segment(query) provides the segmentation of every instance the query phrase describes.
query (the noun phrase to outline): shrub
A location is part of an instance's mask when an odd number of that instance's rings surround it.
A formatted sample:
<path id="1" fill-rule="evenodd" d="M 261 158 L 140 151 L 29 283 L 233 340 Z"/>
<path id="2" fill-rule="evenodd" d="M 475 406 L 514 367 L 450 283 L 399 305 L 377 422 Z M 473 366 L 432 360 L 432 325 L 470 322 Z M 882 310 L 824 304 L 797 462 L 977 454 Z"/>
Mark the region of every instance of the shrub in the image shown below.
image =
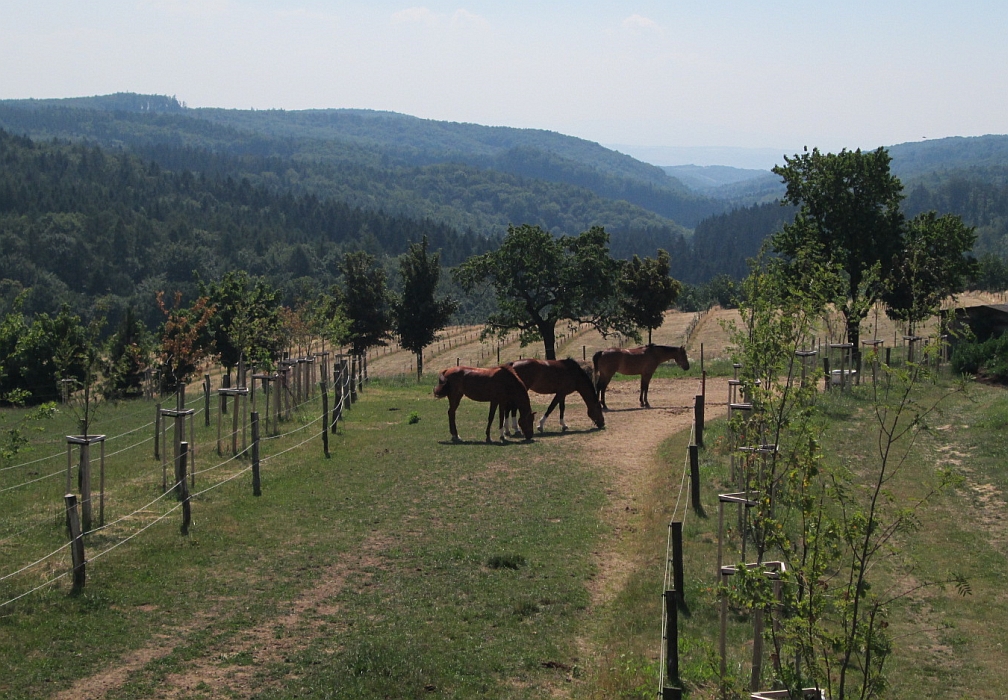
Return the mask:
<path id="1" fill-rule="evenodd" d="M 1003 334 L 998 337 L 989 339 L 981 343 L 967 342 L 957 345 L 951 360 L 954 371 L 960 374 L 964 373 L 973 374 L 985 379 L 1001 382 L 1008 382 L 1008 334 Z"/>

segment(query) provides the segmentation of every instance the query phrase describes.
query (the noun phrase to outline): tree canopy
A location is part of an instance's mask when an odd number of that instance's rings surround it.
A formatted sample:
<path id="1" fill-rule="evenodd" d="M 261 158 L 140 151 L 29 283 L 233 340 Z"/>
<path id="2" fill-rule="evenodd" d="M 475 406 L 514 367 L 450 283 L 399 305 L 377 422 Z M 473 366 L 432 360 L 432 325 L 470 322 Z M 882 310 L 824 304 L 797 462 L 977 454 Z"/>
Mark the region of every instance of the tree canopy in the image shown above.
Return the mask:
<path id="1" fill-rule="evenodd" d="M 440 255 L 436 253 L 428 255 L 428 242 L 425 235 L 420 243 L 411 245 L 409 250 L 399 260 L 402 290 L 394 300 L 392 310 L 394 330 L 402 346 L 416 355 L 418 379 L 422 377 L 423 367 L 423 349 L 437 338 L 438 332 L 446 327 L 458 306 L 451 298 L 436 299 L 435 295 L 440 277 Z"/>
<path id="2" fill-rule="evenodd" d="M 556 325 L 562 318 L 574 322 L 588 321 L 606 334 L 615 330 L 631 332 L 633 327 L 619 314 L 618 295 L 618 264 L 608 253 L 608 234 L 600 227 L 594 227 L 576 236 L 555 237 L 540 226 L 527 225 L 511 226 L 499 249 L 469 259 L 454 271 L 455 280 L 467 291 L 485 282 L 495 289 L 498 308 L 487 320 L 487 332 L 503 335 L 512 330 L 519 330 L 523 344 L 543 340 L 546 359 L 555 359 Z"/>
<path id="3" fill-rule="evenodd" d="M 650 345 L 652 331 L 661 326 L 664 320 L 664 313 L 675 302 L 682 290 L 682 284 L 669 276 L 670 257 L 666 251 L 659 249 L 656 258 L 639 259 L 636 255 L 621 266 L 621 307 L 624 314 L 631 323 L 648 331 L 648 342 Z"/>
<path id="4" fill-rule="evenodd" d="M 362 355 L 371 347 L 385 345 L 390 336 L 392 322 L 390 302 L 384 270 L 376 264 L 375 257 L 361 250 L 346 254 L 339 267 L 343 277 L 343 307 L 349 322 L 347 341 L 352 347 L 354 354 Z"/>
<path id="5" fill-rule="evenodd" d="M 973 272 L 976 264 L 963 254 L 971 249 L 976 238 L 975 230 L 965 225 L 958 216 L 949 214 L 939 216 L 934 211 L 921 214 L 907 222 L 903 247 L 894 260 L 891 274 L 887 280 L 882 296 L 888 317 L 909 323 L 909 333 L 914 334 L 917 324 L 936 314 L 944 300 L 961 290 L 963 280 Z"/>
<path id="6" fill-rule="evenodd" d="M 838 290 L 838 305 L 846 320 L 848 340 L 858 353 L 860 323 L 881 293 L 881 283 L 891 269 L 894 258 L 902 248 L 903 216 L 899 207 L 902 196 L 902 184 L 890 171 L 890 158 L 884 147 L 868 152 L 842 150 L 839 154 L 821 153 L 817 148 L 785 159 L 785 164 L 772 170 L 782 177 L 787 189 L 783 203 L 799 207 L 793 223 L 785 224 L 771 239 L 773 249 L 792 264 L 804 260 L 819 262 L 840 271 L 842 289 Z M 795 264 L 792 271 L 799 282 L 803 276 L 802 266 Z"/>

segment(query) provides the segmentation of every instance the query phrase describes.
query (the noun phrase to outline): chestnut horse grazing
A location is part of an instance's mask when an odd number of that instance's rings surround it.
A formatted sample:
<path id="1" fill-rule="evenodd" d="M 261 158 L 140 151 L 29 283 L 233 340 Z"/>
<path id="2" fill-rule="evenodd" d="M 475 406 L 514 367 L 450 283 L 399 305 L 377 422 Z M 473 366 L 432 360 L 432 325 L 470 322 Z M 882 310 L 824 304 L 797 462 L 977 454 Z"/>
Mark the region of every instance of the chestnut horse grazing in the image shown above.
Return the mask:
<path id="1" fill-rule="evenodd" d="M 514 371 L 507 367 L 486 368 L 452 367 L 441 372 L 434 393 L 435 398 L 449 397 L 448 415 L 451 434 L 454 442 L 459 440 L 455 417 L 457 408 L 463 396 L 479 402 L 491 402 L 486 431 L 486 441 L 491 442 L 490 429 L 495 412 L 499 409 L 500 437 L 503 442 L 505 413 L 513 408 L 520 412 L 519 424 L 526 440 L 532 440 L 534 416 L 525 386 Z"/>
<path id="2" fill-rule="evenodd" d="M 539 432 L 543 432 L 545 421 L 555 407 L 559 404 L 561 429 L 565 432 L 568 428 L 564 420 L 565 400 L 567 395 L 576 391 L 580 394 L 587 407 L 589 416 L 598 428 L 604 428 L 604 417 L 594 384 L 590 375 L 577 361 L 571 358 L 560 360 L 525 359 L 508 363 L 504 366 L 512 367 L 529 391 L 544 394 L 555 394 L 554 399 L 540 419 L 538 425 Z M 508 413 L 512 418 L 512 429 L 517 432 L 517 424 L 514 420 L 514 409 Z"/>
<path id="3" fill-rule="evenodd" d="M 649 344 L 645 346 L 629 349 L 612 348 L 596 352 L 593 356 L 593 362 L 596 374 L 596 381 L 601 405 L 606 409 L 605 394 L 606 388 L 614 374 L 641 375 L 639 399 L 640 407 L 650 407 L 648 400 L 648 389 L 651 378 L 658 365 L 669 360 L 675 360 L 683 370 L 689 370 L 689 364 L 684 346 L 680 347 Z"/>

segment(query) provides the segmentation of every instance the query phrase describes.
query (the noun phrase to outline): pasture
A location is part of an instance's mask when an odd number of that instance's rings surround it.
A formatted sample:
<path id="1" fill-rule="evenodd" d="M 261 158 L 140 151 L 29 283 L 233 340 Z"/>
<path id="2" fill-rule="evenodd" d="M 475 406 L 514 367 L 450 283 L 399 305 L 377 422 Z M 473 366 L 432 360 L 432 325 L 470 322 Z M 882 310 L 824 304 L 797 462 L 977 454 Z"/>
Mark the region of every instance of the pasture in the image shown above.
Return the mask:
<path id="1" fill-rule="evenodd" d="M 426 358 L 427 376 L 419 386 L 402 368 L 411 358 L 394 350 L 370 359 L 371 382 L 330 441 L 331 459 L 322 456 L 317 399 L 307 404 L 263 447 L 262 496 L 253 497 L 246 458 L 215 455 L 216 431 L 197 414 L 197 474 L 191 534 L 182 537 L 175 502 L 160 496 L 161 467 L 148 442 L 153 403 L 139 402 L 105 407 L 94 425 L 109 436 L 137 431 L 109 444 L 108 459 L 106 521 L 116 524 L 87 537 L 88 580 L 82 593 L 70 596 L 69 576 L 0 607 L 0 695 L 16 698 L 376 697 L 647 698 L 656 694 L 668 519 L 684 511 L 679 497 L 699 370 L 695 345 L 704 341 L 708 365 L 708 419 L 722 417 L 731 365 L 723 359 L 726 336 L 716 322 L 734 312 L 710 312 L 689 340 L 690 372 L 662 367 L 650 386 L 651 410 L 637 407 L 637 377 L 617 377 L 609 387 L 605 431 L 594 431 L 580 399 L 570 396 L 565 434 L 553 419 L 532 442 L 483 443 L 487 405 L 463 400 L 458 409 L 459 444 L 451 444 L 444 401 L 431 397 L 437 370 L 485 351 L 471 329 L 454 329 L 449 345 Z M 1001 389 L 979 386 L 955 401 L 918 446 L 913 467 L 923 480 L 940 464 L 957 468 L 964 479 L 921 515 L 920 537 L 905 543 L 922 579 L 959 567 L 972 583 L 972 596 L 910 597 L 892 618 L 898 629 L 890 698 L 1004 697 L 1008 678 L 1001 661 L 1008 635 L 991 621 L 1006 618 L 1004 509 L 1007 399 Z M 73 417 L 63 410 L 43 427 L 14 465 L 59 453 L 59 457 L 0 473 L 0 604 L 70 569 L 66 549 L 19 574 L 9 574 L 66 544 L 62 490 L 65 448 Z M 690 697 L 715 698 L 716 694 L 716 520 L 688 514 L 685 525 L 686 597 L 692 614 L 681 624 L 684 681 Z M 862 396 L 832 398 L 829 449 L 840 460 L 864 453 L 870 430 Z M 727 474 L 722 427 L 714 422 L 700 461 L 706 513 L 716 513 L 716 495 Z M 730 623 L 730 667 L 738 678 L 745 674 L 752 624 L 740 615 Z M 566 337 L 558 357 L 611 345 L 583 330 Z M 654 335 L 655 343 L 681 343 L 692 316 L 679 314 Z M 512 343 L 503 346 L 501 362 L 536 353 Z M 551 397 L 532 394 L 533 410 L 543 411 Z"/>

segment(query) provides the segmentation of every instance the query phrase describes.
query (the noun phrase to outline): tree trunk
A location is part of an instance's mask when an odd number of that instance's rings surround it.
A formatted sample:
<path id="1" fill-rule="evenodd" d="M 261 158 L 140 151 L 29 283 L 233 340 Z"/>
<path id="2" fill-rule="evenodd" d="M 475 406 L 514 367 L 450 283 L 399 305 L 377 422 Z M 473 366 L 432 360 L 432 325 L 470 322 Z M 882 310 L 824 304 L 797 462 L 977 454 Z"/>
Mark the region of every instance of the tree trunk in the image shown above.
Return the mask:
<path id="1" fill-rule="evenodd" d="M 416 353 L 417 380 L 420 382 L 422 378 L 423 368 L 423 355 L 422 351 Z"/>
<path id="2" fill-rule="evenodd" d="M 860 326 L 861 318 L 856 317 L 847 319 L 847 342 L 852 344 L 851 353 L 852 363 L 851 367 L 858 367 L 860 359 Z"/>
<path id="3" fill-rule="evenodd" d="M 556 360 L 555 339 L 555 323 L 545 322 L 539 326 L 540 333 L 543 339 L 546 357 L 547 360 Z"/>

